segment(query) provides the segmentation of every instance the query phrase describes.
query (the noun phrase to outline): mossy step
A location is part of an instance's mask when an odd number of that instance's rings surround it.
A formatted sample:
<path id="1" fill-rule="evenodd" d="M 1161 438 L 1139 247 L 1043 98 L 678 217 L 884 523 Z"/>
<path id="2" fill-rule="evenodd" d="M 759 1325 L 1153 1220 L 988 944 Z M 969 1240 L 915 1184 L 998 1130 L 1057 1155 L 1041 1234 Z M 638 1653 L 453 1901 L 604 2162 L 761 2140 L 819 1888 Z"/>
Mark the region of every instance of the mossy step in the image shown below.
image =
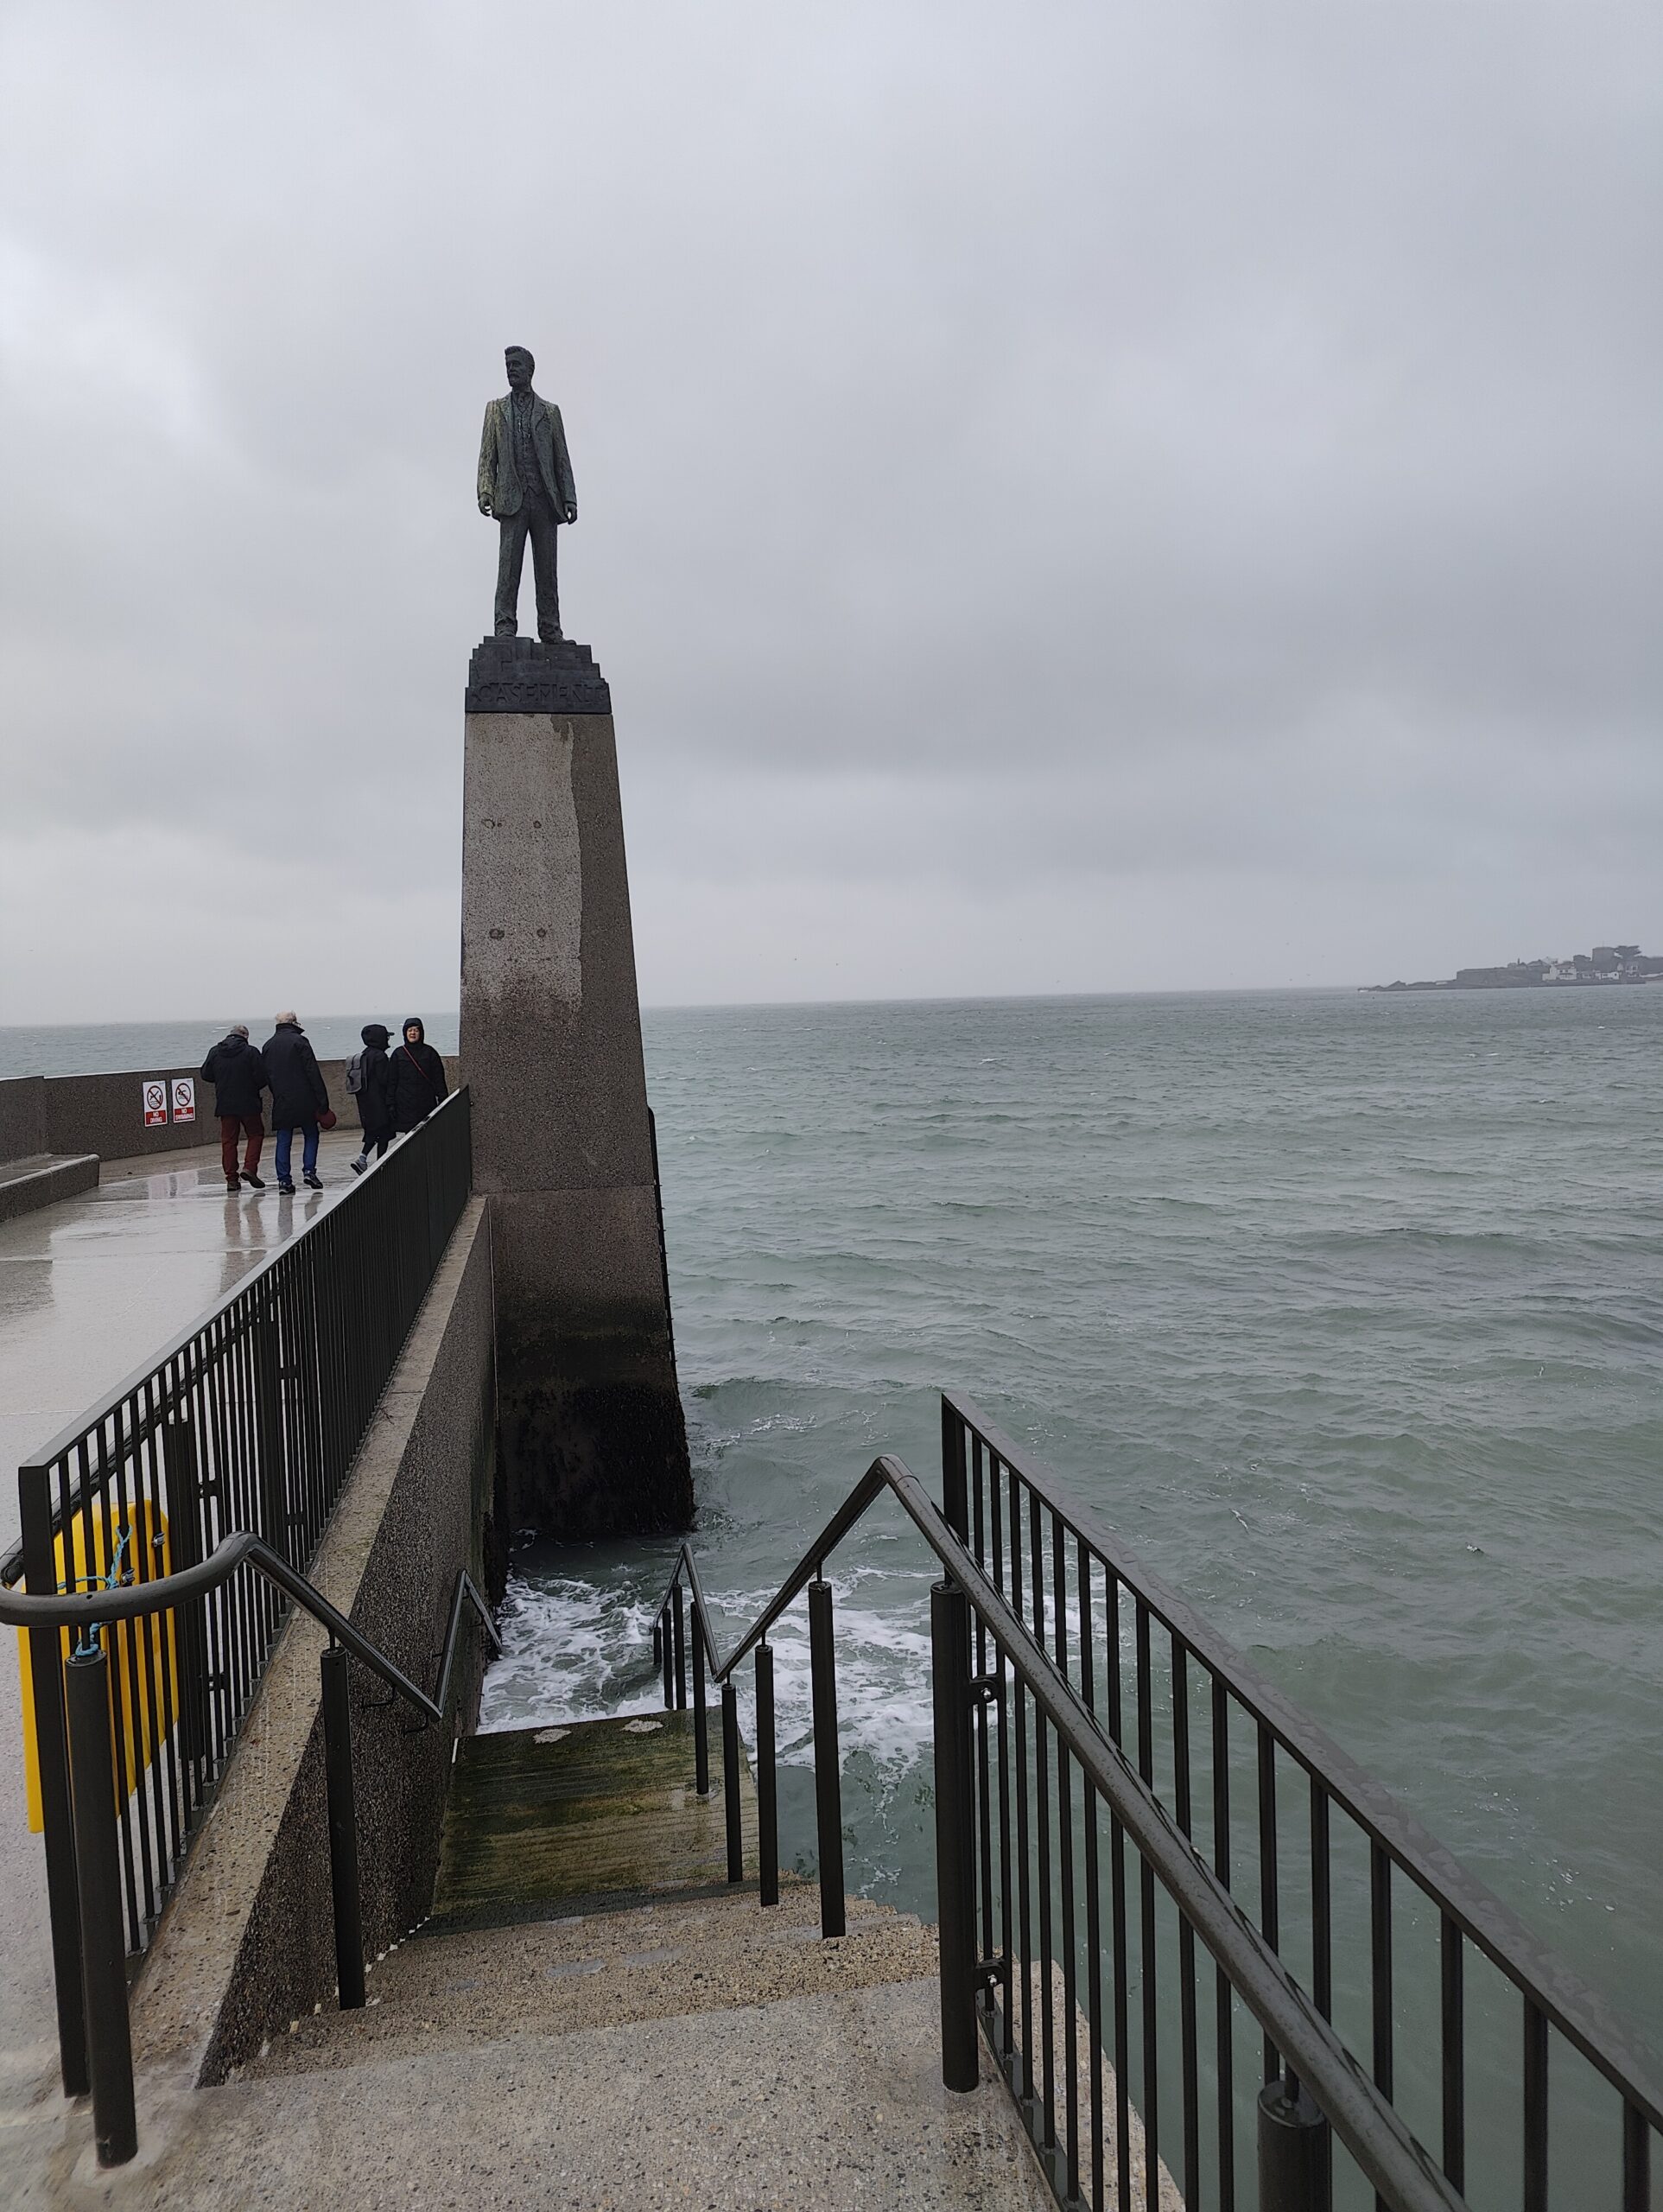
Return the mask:
<path id="1" fill-rule="evenodd" d="M 463 1739 L 452 1770 L 432 1916 L 422 1932 L 548 1917 L 581 1903 L 587 1910 L 665 1892 L 724 1885 L 727 1864 L 720 1730 L 717 1713 L 710 1719 L 710 1794 L 703 1800 L 696 1794 L 693 1714 L 663 1711 L 543 1728 L 485 1733 Z M 753 1782 L 741 1746 L 739 1783 L 746 1876 L 756 1874 L 756 1802 Z"/>

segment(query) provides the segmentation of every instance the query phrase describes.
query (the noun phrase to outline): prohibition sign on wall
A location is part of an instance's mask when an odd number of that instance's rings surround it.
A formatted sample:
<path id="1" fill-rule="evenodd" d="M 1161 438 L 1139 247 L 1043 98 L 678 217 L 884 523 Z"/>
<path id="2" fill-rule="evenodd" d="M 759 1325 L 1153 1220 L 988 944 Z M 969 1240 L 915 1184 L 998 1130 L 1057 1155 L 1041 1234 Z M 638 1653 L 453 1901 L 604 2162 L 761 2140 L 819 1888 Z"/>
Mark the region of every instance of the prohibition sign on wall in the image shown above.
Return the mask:
<path id="1" fill-rule="evenodd" d="M 148 1128 L 159 1125 L 165 1126 L 168 1121 L 167 1084 L 165 1079 L 145 1079 L 142 1086 L 144 1127 Z"/>

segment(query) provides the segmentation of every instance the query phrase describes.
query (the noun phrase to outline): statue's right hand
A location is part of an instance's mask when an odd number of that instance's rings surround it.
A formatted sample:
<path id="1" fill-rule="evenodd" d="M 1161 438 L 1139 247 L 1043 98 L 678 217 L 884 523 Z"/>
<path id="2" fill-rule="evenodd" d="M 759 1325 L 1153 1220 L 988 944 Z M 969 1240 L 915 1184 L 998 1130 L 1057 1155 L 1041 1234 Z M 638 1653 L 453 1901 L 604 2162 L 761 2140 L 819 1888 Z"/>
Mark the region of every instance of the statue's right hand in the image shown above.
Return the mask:
<path id="1" fill-rule="evenodd" d="M 482 515 L 489 518 L 492 514 L 492 505 L 488 497 L 483 497 L 479 499 L 479 508 Z"/>

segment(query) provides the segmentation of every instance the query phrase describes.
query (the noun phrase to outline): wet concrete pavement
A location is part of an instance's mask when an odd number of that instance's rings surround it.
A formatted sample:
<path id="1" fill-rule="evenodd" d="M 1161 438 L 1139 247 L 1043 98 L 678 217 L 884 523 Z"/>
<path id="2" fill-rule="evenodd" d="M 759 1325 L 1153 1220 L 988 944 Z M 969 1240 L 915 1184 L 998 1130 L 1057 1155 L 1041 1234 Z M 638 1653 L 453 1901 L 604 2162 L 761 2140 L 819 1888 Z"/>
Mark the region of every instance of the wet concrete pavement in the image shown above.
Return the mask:
<path id="1" fill-rule="evenodd" d="M 138 1369 L 276 1249 L 354 1186 L 348 1163 L 358 1147 L 358 1132 L 344 1128 L 323 1135 L 319 1161 L 325 1190 L 282 1197 L 272 1182 L 270 1141 L 260 1167 L 267 1189 L 229 1197 L 217 1152 L 200 1149 L 104 1164 L 98 1188 L 0 1225 L 0 1550 L 10 1550 L 18 1529 L 16 1467 Z M 5 2173 L 7 2145 L 39 2110 L 43 2082 L 55 2094 L 57 2062 L 41 1842 L 27 1828 L 16 1637 L 0 1630 L 0 2177 Z"/>

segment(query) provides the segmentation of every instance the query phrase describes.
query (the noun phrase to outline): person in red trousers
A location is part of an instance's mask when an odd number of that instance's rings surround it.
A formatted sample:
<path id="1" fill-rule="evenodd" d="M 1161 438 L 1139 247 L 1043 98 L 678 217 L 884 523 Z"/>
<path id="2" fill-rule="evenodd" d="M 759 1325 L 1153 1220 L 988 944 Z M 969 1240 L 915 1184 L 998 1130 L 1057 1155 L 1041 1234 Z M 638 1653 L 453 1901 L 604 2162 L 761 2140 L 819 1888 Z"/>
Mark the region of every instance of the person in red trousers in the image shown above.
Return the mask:
<path id="1" fill-rule="evenodd" d="M 229 1192 L 238 1193 L 242 1184 L 258 1190 L 265 1187 L 257 1173 L 264 1132 L 261 1094 L 270 1086 L 260 1051 L 251 1045 L 247 1026 L 238 1024 L 210 1051 L 200 1071 L 200 1080 L 214 1087 L 216 1112 L 220 1122 L 222 1160 Z M 238 1135 L 245 1141 L 240 1183 L 238 1166 Z"/>

